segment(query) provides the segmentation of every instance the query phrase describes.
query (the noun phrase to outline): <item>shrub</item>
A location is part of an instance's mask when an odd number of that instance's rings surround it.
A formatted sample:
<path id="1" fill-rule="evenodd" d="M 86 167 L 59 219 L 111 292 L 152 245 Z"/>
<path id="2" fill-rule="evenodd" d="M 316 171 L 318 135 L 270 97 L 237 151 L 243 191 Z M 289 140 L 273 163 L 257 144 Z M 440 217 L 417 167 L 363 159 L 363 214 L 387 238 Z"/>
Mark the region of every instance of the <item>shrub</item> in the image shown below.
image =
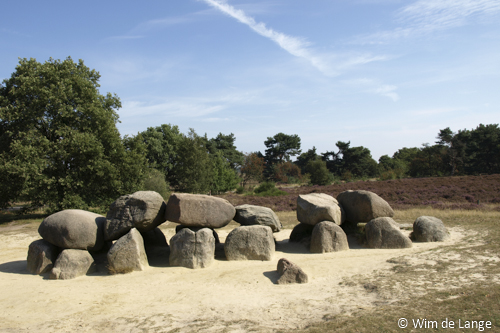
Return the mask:
<path id="1" fill-rule="evenodd" d="M 170 191 L 168 183 L 166 182 L 164 174 L 160 171 L 156 169 L 149 169 L 148 174 L 144 182 L 143 186 L 143 190 L 148 191 L 154 191 L 158 193 L 163 197 L 166 202 L 170 195 Z"/>
<path id="2" fill-rule="evenodd" d="M 311 184 L 316 185 L 326 185 L 330 184 L 333 180 L 333 175 L 329 171 L 326 166 L 326 162 L 321 160 L 312 160 L 307 163 L 306 168 L 307 171 L 310 176 L 310 180 Z"/>
<path id="3" fill-rule="evenodd" d="M 264 182 L 254 190 L 254 193 L 259 196 L 275 196 L 288 195 L 288 193 L 281 190 L 275 187 L 275 184 L 271 182 Z"/>

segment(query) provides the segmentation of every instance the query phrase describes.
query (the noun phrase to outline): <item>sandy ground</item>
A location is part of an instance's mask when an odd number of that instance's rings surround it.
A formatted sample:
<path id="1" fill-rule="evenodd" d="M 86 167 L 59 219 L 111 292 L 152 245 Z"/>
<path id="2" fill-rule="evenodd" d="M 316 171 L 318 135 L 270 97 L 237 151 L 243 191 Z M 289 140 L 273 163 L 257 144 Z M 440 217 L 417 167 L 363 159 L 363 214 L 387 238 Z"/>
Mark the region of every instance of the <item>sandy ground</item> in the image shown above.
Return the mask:
<path id="1" fill-rule="evenodd" d="M 168 262 L 160 258 L 151 263 L 156 264 L 145 271 L 119 275 L 108 275 L 101 271 L 71 280 L 49 280 L 47 276 L 30 275 L 26 268 L 26 257 L 29 244 L 39 238 L 34 225 L 16 226 L 0 226 L 0 332 L 225 332 L 270 332 L 279 329 L 293 329 L 302 328 L 325 317 L 337 314 L 348 314 L 355 309 L 370 309 L 396 300 L 383 299 L 359 286 L 346 283 L 353 277 L 362 275 L 368 278 L 377 271 L 389 271 L 393 265 L 386 260 L 404 255 L 409 257 L 435 247 L 453 244 L 464 236 L 459 230 L 451 230 L 451 239 L 444 243 L 415 243 L 411 249 L 385 250 L 363 248 L 350 238 L 350 250 L 341 252 L 325 254 L 310 254 L 301 244 L 287 243 L 291 230 L 287 229 L 275 234 L 277 242 L 276 253 L 272 261 L 235 261 L 217 260 L 208 268 L 195 270 L 177 267 L 168 267 Z M 309 275 L 309 284 L 275 285 L 278 276 L 276 270 L 277 261 L 284 257 L 299 265 Z M 173 233 L 173 229 L 162 229 L 169 240 Z M 229 230 L 221 230 L 219 234 L 222 243 Z"/>

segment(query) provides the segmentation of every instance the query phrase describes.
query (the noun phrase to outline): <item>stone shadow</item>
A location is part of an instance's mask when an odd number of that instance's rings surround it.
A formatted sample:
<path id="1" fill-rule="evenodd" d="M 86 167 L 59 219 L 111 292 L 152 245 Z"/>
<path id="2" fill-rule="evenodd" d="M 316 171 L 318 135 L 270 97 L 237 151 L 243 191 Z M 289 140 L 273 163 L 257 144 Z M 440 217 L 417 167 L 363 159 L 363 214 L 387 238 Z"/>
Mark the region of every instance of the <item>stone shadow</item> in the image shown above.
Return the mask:
<path id="1" fill-rule="evenodd" d="M 13 261 L 0 264 L 0 272 L 14 274 L 20 274 L 31 275 L 31 274 L 28 270 L 27 265 L 27 261 L 25 260 L 20 260 L 16 261 Z"/>
<path id="2" fill-rule="evenodd" d="M 262 274 L 269 279 L 273 284 L 277 284 L 277 282 L 280 276 L 277 270 L 272 270 L 274 271 L 267 271 Z"/>

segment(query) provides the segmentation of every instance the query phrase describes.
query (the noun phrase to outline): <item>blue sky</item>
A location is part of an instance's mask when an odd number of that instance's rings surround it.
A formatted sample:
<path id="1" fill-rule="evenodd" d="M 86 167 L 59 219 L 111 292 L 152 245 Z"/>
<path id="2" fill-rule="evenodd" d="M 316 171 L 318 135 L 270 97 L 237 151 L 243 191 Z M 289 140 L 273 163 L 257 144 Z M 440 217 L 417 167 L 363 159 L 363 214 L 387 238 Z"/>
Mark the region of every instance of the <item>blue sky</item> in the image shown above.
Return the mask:
<path id="1" fill-rule="evenodd" d="M 114 92 L 122 99 L 119 129 L 122 135 L 134 135 L 147 128 L 165 124 L 177 125 L 184 134 L 192 127 L 199 134 L 215 137 L 219 132 L 235 134 L 237 148 L 244 152 L 265 151 L 265 139 L 280 132 L 300 135 L 303 151 L 315 146 L 319 152 L 336 150 L 336 141 L 351 141 L 351 146 L 363 146 L 370 149 L 375 159 L 404 147 L 420 147 L 422 143 L 433 143 L 439 130 L 448 127 L 455 131 L 500 122 L 500 0 L 259 0 L 239 0 L 95 1 L 78 2 L 21 0 L 4 3 L 0 15 L 0 79 L 9 78 L 20 58 L 35 58 L 42 63 L 50 58 L 84 60 L 86 65 L 101 73 L 101 93 Z"/>

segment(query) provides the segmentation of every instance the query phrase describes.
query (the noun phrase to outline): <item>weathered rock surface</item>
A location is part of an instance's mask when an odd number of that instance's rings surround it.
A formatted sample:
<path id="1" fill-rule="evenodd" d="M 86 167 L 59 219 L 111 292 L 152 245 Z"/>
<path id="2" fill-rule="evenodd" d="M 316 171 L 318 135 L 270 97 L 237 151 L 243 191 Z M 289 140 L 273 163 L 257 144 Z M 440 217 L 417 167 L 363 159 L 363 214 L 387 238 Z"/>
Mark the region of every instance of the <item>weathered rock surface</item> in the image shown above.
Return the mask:
<path id="1" fill-rule="evenodd" d="M 169 221 L 182 224 L 182 225 L 192 227 L 197 227 L 220 228 L 226 226 L 234 218 L 236 211 L 233 205 L 231 205 L 226 199 L 204 195 L 175 193 L 171 195 L 167 204 L 165 218 Z"/>
<path id="2" fill-rule="evenodd" d="M 353 223 L 364 222 L 368 222 L 379 217 L 390 217 L 394 216 L 394 211 L 386 201 L 373 192 L 360 190 L 354 191 L 350 190 L 341 193 L 336 197 L 340 205 L 344 210 L 346 215 L 346 220 Z"/>
<path id="3" fill-rule="evenodd" d="M 180 231 L 185 228 L 188 228 L 193 231 L 196 232 L 204 228 L 205 227 L 192 227 L 181 225 L 177 225 L 175 229 L 176 233 L 176 234 Z M 220 244 L 220 240 L 218 235 L 216 231 L 214 229 L 208 228 L 212 230 L 214 238 L 215 238 L 215 244 Z"/>
<path id="4" fill-rule="evenodd" d="M 412 247 L 412 243 L 410 239 L 400 231 L 399 226 L 391 217 L 379 217 L 368 222 L 365 226 L 365 233 L 368 247 L 381 249 L 386 248 L 408 248 Z"/>
<path id="5" fill-rule="evenodd" d="M 275 252 L 275 244 L 271 228 L 267 226 L 255 225 L 251 226 L 241 226 L 234 229 L 227 235 L 224 248 L 227 260 L 271 260 Z"/>
<path id="6" fill-rule="evenodd" d="M 42 239 L 32 242 L 29 246 L 27 257 L 27 267 L 29 272 L 33 274 L 42 274 L 48 272 L 52 269 L 55 262 L 58 256 L 60 251 L 58 247 Z"/>
<path id="7" fill-rule="evenodd" d="M 284 258 L 281 258 L 278 262 L 277 266 L 277 270 L 280 277 L 277 281 L 277 284 L 308 283 L 308 276 L 300 267 L 295 264 Z"/>
<path id="8" fill-rule="evenodd" d="M 343 229 L 336 224 L 332 222 L 328 221 L 324 221 L 315 225 L 311 237 L 310 252 L 315 253 L 322 253 L 343 251 L 349 249 L 347 237 Z"/>
<path id="9" fill-rule="evenodd" d="M 42 238 L 52 244 L 64 249 L 79 249 L 93 251 L 97 251 L 101 249 L 104 243 L 103 230 L 106 219 L 104 216 L 83 210 L 70 209 L 58 212 L 51 215 L 44 219 L 40 225 L 38 231 Z"/>
<path id="10" fill-rule="evenodd" d="M 141 271 L 146 269 L 149 265 L 145 250 L 143 238 L 140 233 L 136 228 L 132 228 L 128 233 L 117 240 L 113 245 L 107 255 L 110 274 L 128 273 L 134 271 Z"/>
<path id="11" fill-rule="evenodd" d="M 170 239 L 170 246 L 171 250 L 170 255 L 170 266 L 178 266 L 195 269 L 200 268 L 205 268 L 209 266 L 213 263 L 215 254 L 215 238 L 211 229 L 207 228 L 203 228 L 197 231 L 194 231 L 189 228 L 183 228 Z"/>
<path id="12" fill-rule="evenodd" d="M 106 223 L 104 231 L 104 236 L 106 240 L 115 240 L 128 233 L 130 229 L 135 228 L 141 232 L 146 232 L 152 230 L 162 223 L 166 221 L 165 216 L 165 211 L 166 205 L 162 197 L 159 193 L 152 191 L 139 191 L 132 194 L 122 196 L 112 203 L 106 217 Z"/>
<path id="13" fill-rule="evenodd" d="M 333 197 L 327 194 L 321 193 L 313 193 L 309 194 L 299 195 L 297 199 L 297 219 L 302 223 L 313 225 L 323 221 L 331 221 L 339 225 L 340 225 L 344 222 L 345 218 L 342 208 L 339 205 L 337 200 Z"/>
<path id="14" fill-rule="evenodd" d="M 310 247 L 311 242 L 311 238 L 314 227 L 314 225 L 307 224 L 303 223 L 299 223 L 293 228 L 291 233 L 289 237 L 289 242 L 295 242 L 303 244 L 308 250 Z"/>
<path id="15" fill-rule="evenodd" d="M 50 274 L 50 279 L 71 279 L 75 278 L 79 276 L 86 275 L 94 262 L 93 258 L 88 251 L 84 250 L 72 249 L 64 249 L 59 255 Z"/>
<path id="16" fill-rule="evenodd" d="M 235 206 L 236 214 L 234 220 L 242 225 L 258 225 L 269 226 L 273 232 L 278 232 L 282 229 L 282 225 L 278 217 L 272 209 L 265 207 L 253 205 L 243 204 L 245 205 Z"/>
<path id="17" fill-rule="evenodd" d="M 439 242 L 444 241 L 450 237 L 447 229 L 441 220 L 435 217 L 429 216 L 419 216 L 414 222 L 413 227 L 413 231 L 411 235 L 412 239 L 419 242 Z"/>

